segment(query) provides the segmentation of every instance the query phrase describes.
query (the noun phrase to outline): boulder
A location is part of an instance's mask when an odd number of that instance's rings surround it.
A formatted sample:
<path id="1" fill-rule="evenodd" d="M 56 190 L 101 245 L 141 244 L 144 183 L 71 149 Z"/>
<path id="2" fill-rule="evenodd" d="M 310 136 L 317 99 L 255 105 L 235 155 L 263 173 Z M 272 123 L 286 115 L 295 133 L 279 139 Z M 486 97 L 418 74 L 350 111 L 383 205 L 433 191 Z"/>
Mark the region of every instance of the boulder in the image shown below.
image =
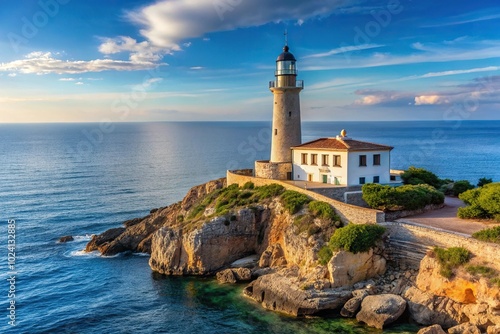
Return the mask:
<path id="1" fill-rule="evenodd" d="M 85 252 L 91 252 L 97 250 L 104 245 L 112 241 L 122 234 L 125 230 L 125 228 L 121 227 L 117 228 L 110 229 L 99 235 L 93 235 L 92 238 L 86 246 Z"/>
<path id="2" fill-rule="evenodd" d="M 228 283 L 233 284 L 237 282 L 250 281 L 252 276 L 250 269 L 246 268 L 232 268 L 230 269 L 226 269 L 221 271 L 216 274 L 216 277 L 219 283 Z"/>
<path id="3" fill-rule="evenodd" d="M 362 293 L 357 292 L 356 294 L 353 292 L 354 297 L 348 300 L 344 305 L 340 313 L 343 317 L 350 317 L 348 318 L 354 317 L 359 310 L 360 307 L 363 300 L 367 295 L 368 297 L 368 293 L 366 290 L 360 290 L 363 291 Z"/>
<path id="4" fill-rule="evenodd" d="M 259 261 L 259 267 L 263 268 L 268 267 L 273 267 L 282 266 L 287 264 L 283 250 L 279 243 L 268 246 L 266 250 L 262 254 Z"/>
<path id="5" fill-rule="evenodd" d="M 361 311 L 357 314 L 356 319 L 361 322 L 365 323 L 369 326 L 381 329 L 385 326 L 397 320 L 403 313 L 406 307 L 406 301 L 400 296 L 388 294 L 384 294 L 365 297 L 361 304 Z"/>
<path id="6" fill-rule="evenodd" d="M 261 276 L 245 288 L 244 294 L 260 303 L 267 309 L 295 316 L 302 316 L 315 314 L 324 310 L 331 310 L 340 308 L 352 295 L 349 290 L 341 289 L 325 289 L 320 291 L 313 289 L 303 289 L 297 276 L 298 268 L 297 270 L 289 269 L 284 269 L 277 273 Z"/>
<path id="7" fill-rule="evenodd" d="M 71 235 L 67 236 L 64 236 L 59 238 L 59 243 L 64 243 L 69 242 L 74 240 L 73 236 L 69 236 Z"/>
<path id="8" fill-rule="evenodd" d="M 448 333 L 451 334 L 481 334 L 481 333 L 480 329 L 476 326 L 469 323 L 465 323 L 458 325 L 448 329 Z"/>
<path id="9" fill-rule="evenodd" d="M 420 329 L 417 334 L 446 334 L 446 333 L 442 328 L 440 325 L 436 324 L 425 328 Z"/>
<path id="10" fill-rule="evenodd" d="M 359 253 L 355 254 L 342 250 L 334 253 L 331 259 L 328 263 L 328 268 L 330 275 L 331 286 L 334 287 L 351 286 L 356 283 L 383 274 L 386 269 L 386 260 L 381 256 L 374 253 L 373 249 L 371 249 L 367 252 Z"/>

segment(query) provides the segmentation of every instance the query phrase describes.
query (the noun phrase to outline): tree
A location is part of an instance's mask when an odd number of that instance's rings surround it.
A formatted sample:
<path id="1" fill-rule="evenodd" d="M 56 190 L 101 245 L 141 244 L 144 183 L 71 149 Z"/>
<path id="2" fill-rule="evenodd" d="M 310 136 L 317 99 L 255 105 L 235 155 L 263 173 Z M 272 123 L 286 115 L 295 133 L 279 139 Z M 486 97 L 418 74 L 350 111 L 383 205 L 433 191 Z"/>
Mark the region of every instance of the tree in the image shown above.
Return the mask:
<path id="1" fill-rule="evenodd" d="M 409 184 L 413 185 L 422 184 L 428 184 L 438 189 L 442 184 L 444 182 L 440 179 L 433 173 L 429 171 L 422 168 L 418 168 L 411 166 L 405 172 L 400 175 L 402 179 L 404 184 Z"/>
<path id="2" fill-rule="evenodd" d="M 485 185 L 493 182 L 491 178 L 487 178 L 483 177 L 478 180 L 477 187 L 481 187 Z"/>
<path id="3" fill-rule="evenodd" d="M 458 217 L 465 219 L 479 218 L 494 219 L 500 222 L 500 183 L 489 183 L 480 188 L 468 190 L 458 196 L 459 198 L 465 202 L 468 206 L 458 209 Z"/>
<path id="4" fill-rule="evenodd" d="M 455 196 L 457 196 L 466 191 L 474 188 L 474 187 L 469 181 L 465 180 L 455 181 L 452 187 L 452 194 Z"/>

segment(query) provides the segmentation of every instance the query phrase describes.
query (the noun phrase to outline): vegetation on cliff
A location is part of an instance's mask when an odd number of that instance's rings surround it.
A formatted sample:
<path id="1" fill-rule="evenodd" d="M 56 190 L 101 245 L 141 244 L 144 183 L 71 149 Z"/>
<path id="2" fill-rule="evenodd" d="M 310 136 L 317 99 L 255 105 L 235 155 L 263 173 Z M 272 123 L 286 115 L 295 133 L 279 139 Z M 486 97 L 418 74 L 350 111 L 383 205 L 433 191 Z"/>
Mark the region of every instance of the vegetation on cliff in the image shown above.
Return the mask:
<path id="1" fill-rule="evenodd" d="M 471 236 L 474 238 L 483 241 L 496 243 L 500 244 L 500 226 L 496 226 L 496 227 L 486 229 L 476 232 Z"/>
<path id="2" fill-rule="evenodd" d="M 438 247 L 433 248 L 433 252 L 437 259 L 441 267 L 440 271 L 441 275 L 447 278 L 451 278 L 453 275 L 453 270 L 466 263 L 469 261 L 471 255 L 469 251 L 465 248 L 461 247 L 453 247 L 446 249 Z"/>
<path id="3" fill-rule="evenodd" d="M 458 209 L 458 217 L 465 219 L 493 219 L 500 222 L 500 183 L 488 183 L 482 187 L 469 190 L 461 194 L 459 198 L 467 204 L 467 206 Z"/>
<path id="4" fill-rule="evenodd" d="M 444 203 L 444 194 L 438 191 L 434 188 L 426 184 L 410 185 L 405 185 L 398 187 L 393 187 L 385 185 L 375 184 L 366 184 L 362 186 L 363 198 L 371 208 L 379 209 L 385 211 L 410 210 L 415 210 L 423 208 L 428 205 L 433 204 L 438 205 Z"/>
<path id="5" fill-rule="evenodd" d="M 374 247 L 384 233 L 386 229 L 380 225 L 370 224 L 350 224 L 342 228 L 336 229 L 327 246 L 323 247 L 318 253 L 318 259 L 319 263 L 324 265 L 329 261 L 333 254 L 333 251 L 344 250 L 355 254 L 362 252 L 366 252 Z"/>

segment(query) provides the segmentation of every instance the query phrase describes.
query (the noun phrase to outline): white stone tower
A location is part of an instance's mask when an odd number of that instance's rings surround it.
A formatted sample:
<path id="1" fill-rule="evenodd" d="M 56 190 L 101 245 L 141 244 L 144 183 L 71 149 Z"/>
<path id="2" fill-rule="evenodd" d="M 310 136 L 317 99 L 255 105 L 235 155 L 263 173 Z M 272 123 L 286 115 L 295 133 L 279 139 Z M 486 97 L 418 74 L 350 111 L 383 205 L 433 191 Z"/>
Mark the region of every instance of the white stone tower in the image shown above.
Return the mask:
<path id="1" fill-rule="evenodd" d="M 269 87 L 274 96 L 271 152 L 270 163 L 292 163 L 291 147 L 297 146 L 301 144 L 301 128 L 300 105 L 299 94 L 303 88 L 303 81 L 296 80 L 297 75 L 296 60 L 292 53 L 289 52 L 289 48 L 286 44 L 282 52 L 277 58 L 276 63 L 275 80 L 270 82 Z"/>

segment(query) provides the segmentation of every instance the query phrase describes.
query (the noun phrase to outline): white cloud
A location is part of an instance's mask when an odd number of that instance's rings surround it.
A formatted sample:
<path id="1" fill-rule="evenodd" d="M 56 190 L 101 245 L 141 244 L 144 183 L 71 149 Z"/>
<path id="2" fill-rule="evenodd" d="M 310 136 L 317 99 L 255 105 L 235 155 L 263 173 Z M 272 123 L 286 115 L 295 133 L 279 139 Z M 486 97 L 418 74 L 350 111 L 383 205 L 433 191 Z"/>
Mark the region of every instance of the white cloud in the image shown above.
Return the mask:
<path id="1" fill-rule="evenodd" d="M 60 78 L 59 81 L 74 81 L 77 79 L 73 78 Z"/>
<path id="2" fill-rule="evenodd" d="M 15 77 L 18 75 L 15 73 L 9 73 L 8 76 L 11 77 Z"/>
<path id="3" fill-rule="evenodd" d="M 192 70 L 201 70 L 205 68 L 201 66 L 200 66 L 194 66 L 189 68 Z"/>
<path id="4" fill-rule="evenodd" d="M 130 52 L 129 60 L 135 62 L 153 62 L 158 61 L 168 52 L 161 48 L 153 46 L 150 42 L 146 41 L 140 42 L 130 37 L 124 36 L 120 36 L 115 38 L 100 38 L 104 42 L 99 47 L 100 52 L 106 55 L 115 54 L 123 52 Z"/>
<path id="5" fill-rule="evenodd" d="M 361 45 L 341 46 L 341 47 L 333 49 L 327 52 L 321 53 L 313 54 L 303 57 L 304 59 L 309 58 L 318 58 L 327 57 L 333 55 L 346 53 L 351 52 L 364 50 L 368 49 L 377 48 L 385 46 L 386 45 L 376 44 L 363 44 Z"/>
<path id="6" fill-rule="evenodd" d="M 272 22 L 279 22 L 286 20 L 301 22 L 314 17 L 329 16 L 337 9 L 346 5 L 351 0 L 272 0 L 233 1 L 213 0 L 163 0 L 144 7 L 140 10 L 128 13 L 128 17 L 134 22 L 142 26 L 141 33 L 154 45 L 173 51 L 179 51 L 182 41 L 191 38 L 197 38 L 211 32 L 228 31 L 243 27 L 260 26 Z"/>
<path id="7" fill-rule="evenodd" d="M 158 64 L 151 61 L 142 61 L 130 60 L 130 61 L 106 59 L 99 59 L 87 61 L 72 61 L 57 59 L 49 52 L 32 52 L 22 59 L 0 64 L 0 71 L 14 71 L 22 73 L 35 74 L 47 74 L 51 73 L 62 74 L 75 74 L 89 72 L 98 72 L 111 70 L 118 71 L 126 71 L 145 70 L 152 69 L 159 65 L 167 65 L 165 64 Z"/>
<path id="8" fill-rule="evenodd" d="M 422 95 L 420 96 L 416 96 L 415 99 L 415 105 L 428 105 L 445 104 L 449 103 L 449 99 L 448 101 L 445 97 L 438 95 Z"/>
<path id="9" fill-rule="evenodd" d="M 84 85 L 84 83 L 82 82 L 76 82 L 75 85 Z"/>

